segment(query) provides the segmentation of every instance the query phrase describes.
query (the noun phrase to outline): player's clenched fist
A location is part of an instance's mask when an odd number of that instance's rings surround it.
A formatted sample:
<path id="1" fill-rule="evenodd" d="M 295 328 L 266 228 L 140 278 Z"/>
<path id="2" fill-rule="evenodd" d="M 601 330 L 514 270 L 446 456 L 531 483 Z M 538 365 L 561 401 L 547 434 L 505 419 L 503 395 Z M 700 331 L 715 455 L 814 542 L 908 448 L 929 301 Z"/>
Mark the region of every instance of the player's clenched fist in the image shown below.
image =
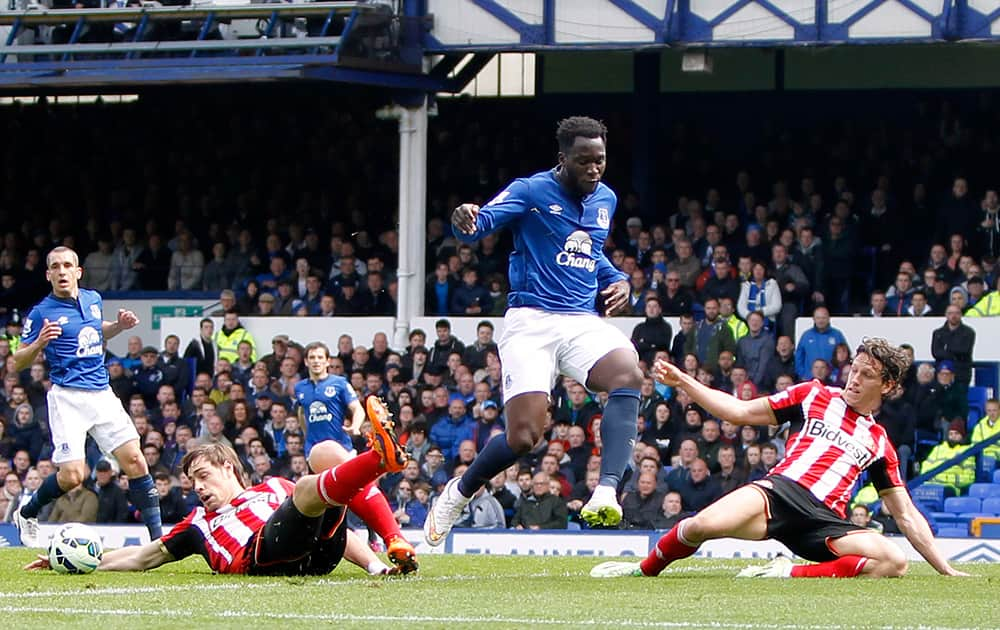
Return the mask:
<path id="1" fill-rule="evenodd" d="M 480 209 L 479 205 L 466 203 L 459 206 L 453 211 L 452 218 L 452 223 L 454 227 L 462 233 L 470 235 L 476 233 L 476 219 Z"/>
<path id="2" fill-rule="evenodd" d="M 680 385 L 682 372 L 680 368 L 669 362 L 661 359 L 655 362 L 653 371 L 656 380 L 671 387 L 676 387 Z"/>

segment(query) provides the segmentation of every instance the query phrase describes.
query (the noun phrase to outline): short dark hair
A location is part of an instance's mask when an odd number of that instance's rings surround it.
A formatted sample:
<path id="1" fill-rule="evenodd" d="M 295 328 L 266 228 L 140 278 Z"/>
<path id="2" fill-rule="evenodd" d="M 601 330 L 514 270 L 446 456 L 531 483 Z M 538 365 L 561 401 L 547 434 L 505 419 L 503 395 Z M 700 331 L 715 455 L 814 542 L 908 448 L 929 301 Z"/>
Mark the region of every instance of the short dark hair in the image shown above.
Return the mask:
<path id="1" fill-rule="evenodd" d="M 558 122 L 556 136 L 560 151 L 567 152 L 573 145 L 577 137 L 592 138 L 599 138 L 606 143 L 607 136 L 607 128 L 602 122 L 592 118 L 583 116 L 572 116 Z"/>
<path id="2" fill-rule="evenodd" d="M 323 349 L 325 352 L 328 359 L 331 355 L 329 348 L 325 343 L 319 341 L 315 341 L 310 343 L 305 347 L 304 354 L 308 357 L 309 352 L 313 350 L 319 349 Z"/>
<path id="3" fill-rule="evenodd" d="M 154 475 L 154 481 L 165 481 L 169 483 L 171 480 L 169 474 L 163 472 L 159 472 Z"/>

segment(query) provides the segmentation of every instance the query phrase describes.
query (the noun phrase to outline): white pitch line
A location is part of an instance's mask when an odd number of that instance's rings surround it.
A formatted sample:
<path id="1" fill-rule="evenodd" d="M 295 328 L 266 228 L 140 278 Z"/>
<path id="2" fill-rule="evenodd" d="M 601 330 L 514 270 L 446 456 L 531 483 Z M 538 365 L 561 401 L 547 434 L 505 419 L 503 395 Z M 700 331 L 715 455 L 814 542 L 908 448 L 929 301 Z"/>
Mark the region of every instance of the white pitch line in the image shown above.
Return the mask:
<path id="1" fill-rule="evenodd" d="M 758 624 L 698 621 L 692 622 L 642 621 L 623 619 L 606 619 L 563 620 L 559 619 L 492 616 L 478 616 L 358 615 L 346 613 L 278 613 L 263 611 L 231 610 L 222 610 L 211 613 L 218 618 L 242 618 L 304 621 L 391 622 L 421 623 L 486 624 L 494 623 L 520 625 L 605 627 L 614 625 L 641 628 L 699 628 L 704 627 L 725 629 L 772 630 L 840 630 L 854 627 L 835 625 Z M 124 609 L 115 609 L 12 606 L 0 606 L 0 613 L 28 613 L 117 616 L 160 616 L 189 618 L 198 612 L 171 610 L 144 611 Z M 925 630 L 969 630 L 973 629 L 930 626 L 920 626 Z M 880 626 L 881 630 L 892 630 L 899 626 Z"/>
<path id="2" fill-rule="evenodd" d="M 504 574 L 437 576 L 412 576 L 388 579 L 378 576 L 359 576 L 340 580 L 324 578 L 312 580 L 299 586 L 331 586 L 382 583 L 400 583 L 457 582 L 496 578 L 511 578 L 515 579 L 560 577 L 577 575 L 568 573 L 537 573 L 533 574 L 514 575 Z M 0 600 L 19 598 L 24 599 L 66 596 L 131 595 L 186 591 L 191 590 L 191 586 L 169 585 L 142 587 L 113 587 L 23 592 L 0 592 Z M 285 578 L 261 576 L 266 582 L 226 582 L 196 585 L 198 591 L 217 591 L 274 588 L 276 584 L 281 584 Z"/>

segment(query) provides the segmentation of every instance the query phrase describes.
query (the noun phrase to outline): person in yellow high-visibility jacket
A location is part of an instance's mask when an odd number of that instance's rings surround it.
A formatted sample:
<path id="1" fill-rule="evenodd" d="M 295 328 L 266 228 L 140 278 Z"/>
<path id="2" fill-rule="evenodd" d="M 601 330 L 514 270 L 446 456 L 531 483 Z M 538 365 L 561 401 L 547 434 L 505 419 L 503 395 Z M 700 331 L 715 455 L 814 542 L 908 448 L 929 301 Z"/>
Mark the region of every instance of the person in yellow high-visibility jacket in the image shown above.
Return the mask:
<path id="1" fill-rule="evenodd" d="M 921 474 L 928 472 L 948 460 L 967 450 L 969 446 L 962 444 L 965 437 L 965 421 L 957 417 L 949 426 L 946 440 L 934 447 L 921 466 Z M 926 483 L 941 485 L 953 488 L 957 493 L 971 484 L 975 481 L 976 465 L 974 457 L 969 457 L 955 465 L 937 474 Z"/>
<path id="2" fill-rule="evenodd" d="M 971 444 L 974 445 L 984 441 L 1000 433 L 1000 401 L 994 398 L 987 401 L 985 406 L 986 414 L 975 426 L 971 435 Z M 983 451 L 983 455 L 1000 459 L 1000 442 L 987 447 Z"/>
<path id="3" fill-rule="evenodd" d="M 998 277 L 996 290 L 989 292 L 984 295 L 964 313 L 966 317 L 991 317 L 1000 316 L 1000 275 Z"/>
<path id="4" fill-rule="evenodd" d="M 240 321 L 238 313 L 235 308 L 227 310 L 224 316 L 224 326 L 214 334 L 214 340 L 217 347 L 217 359 L 225 359 L 234 364 L 238 358 L 238 346 L 243 341 L 247 341 L 251 346 L 251 361 L 257 361 L 257 348 L 255 340 L 251 333 L 245 329 Z"/>

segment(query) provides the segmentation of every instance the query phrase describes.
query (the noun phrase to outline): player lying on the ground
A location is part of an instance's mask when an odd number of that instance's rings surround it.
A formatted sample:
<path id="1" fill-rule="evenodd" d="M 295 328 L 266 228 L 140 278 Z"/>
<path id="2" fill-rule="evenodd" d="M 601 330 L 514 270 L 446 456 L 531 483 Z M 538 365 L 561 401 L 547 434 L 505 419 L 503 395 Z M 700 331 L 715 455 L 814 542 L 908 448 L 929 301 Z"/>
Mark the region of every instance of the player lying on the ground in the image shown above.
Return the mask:
<path id="1" fill-rule="evenodd" d="M 295 483 L 279 477 L 246 489 L 239 460 L 232 448 L 219 444 L 201 445 L 189 452 L 182 461 L 182 469 L 192 480 L 203 506 L 195 509 L 163 537 L 142 546 L 128 547 L 106 552 L 98 569 L 116 571 L 143 571 L 196 554 L 202 555 L 215 572 L 258 575 L 319 575 L 331 572 L 343 557 L 374 574 L 391 574 L 400 570 L 383 564 L 365 543 L 348 530 L 344 521 L 344 505 L 361 489 L 384 472 L 399 472 L 405 464 L 406 455 L 395 439 L 389 414 L 380 400 L 370 396 L 366 405 L 374 429 L 369 435 L 371 450 L 321 473 L 305 476 Z M 49 568 L 48 558 L 40 557 L 24 569 Z"/>
<path id="2" fill-rule="evenodd" d="M 857 351 L 844 389 L 823 386 L 818 380 L 801 383 L 771 396 L 743 401 L 721 391 L 710 389 L 668 362 L 657 362 L 654 369 L 657 380 L 673 387 L 681 387 L 709 413 L 739 425 L 791 424 L 785 458 L 763 479 L 734 490 L 695 515 L 681 521 L 660 540 L 642 563 L 606 562 L 592 569 L 592 577 L 656 576 L 672 562 L 692 555 L 704 541 L 725 537 L 753 540 L 772 538 L 786 545 L 793 553 L 819 564 L 795 565 L 783 555 L 765 566 L 744 568 L 739 577 L 852 577 L 860 575 L 875 577 L 903 576 L 907 570 L 907 560 L 899 546 L 872 530 L 858 527 L 845 520 L 845 509 L 858 476 L 865 470 L 909 542 L 940 574 L 967 575 L 952 568 L 934 544 L 931 530 L 913 503 L 899 475 L 897 455 L 884 430 L 871 416 L 883 397 L 895 388 L 910 363 L 904 351 L 882 339 L 865 339 Z"/>

